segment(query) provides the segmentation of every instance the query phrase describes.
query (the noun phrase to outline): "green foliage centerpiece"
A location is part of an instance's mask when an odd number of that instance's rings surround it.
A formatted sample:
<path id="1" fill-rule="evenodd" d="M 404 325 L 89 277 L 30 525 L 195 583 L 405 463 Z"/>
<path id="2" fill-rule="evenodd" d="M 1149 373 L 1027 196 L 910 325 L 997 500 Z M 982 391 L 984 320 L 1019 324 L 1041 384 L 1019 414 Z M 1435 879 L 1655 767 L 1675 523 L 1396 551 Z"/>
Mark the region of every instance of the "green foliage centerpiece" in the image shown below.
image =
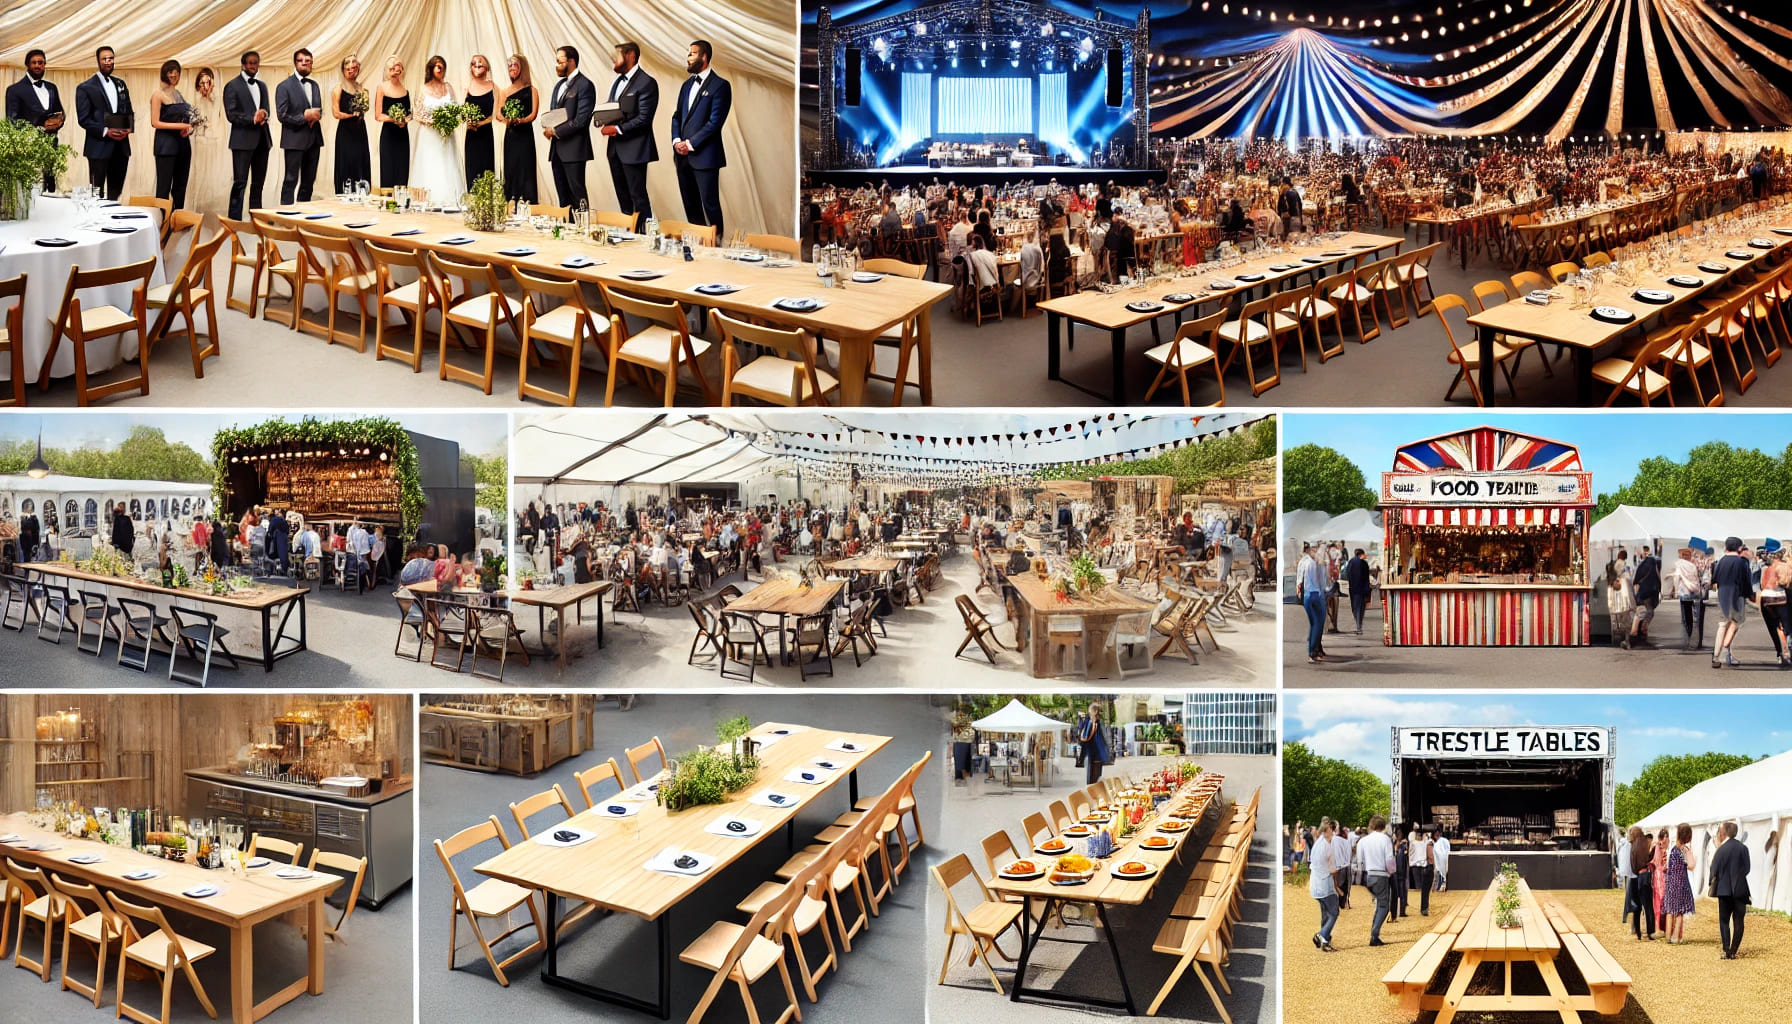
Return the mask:
<path id="1" fill-rule="evenodd" d="M 1516 865 L 1511 862 L 1502 863 L 1493 903 L 1494 923 L 1501 928 L 1515 928 L 1520 926 L 1518 911 L 1520 907 L 1519 876 Z"/>
<path id="2" fill-rule="evenodd" d="M 56 178 L 66 172 L 72 147 L 59 144 L 54 136 L 26 123 L 15 121 L 0 121 L 0 220 L 21 220 L 29 218 L 32 187 L 41 182 L 47 170 Z"/>
<path id="3" fill-rule="evenodd" d="M 428 109 L 425 116 L 428 125 L 443 138 L 451 137 L 457 129 L 463 125 L 480 119 L 480 109 L 469 103 L 448 103 Z"/>
<path id="4" fill-rule="evenodd" d="M 508 218 L 509 208 L 504 182 L 491 170 L 482 173 L 472 186 L 466 198 L 463 213 L 464 223 L 468 229 L 478 231 L 497 231 L 503 228 Z"/>
<path id="5" fill-rule="evenodd" d="M 214 501 L 220 510 L 226 508 L 231 464 L 244 456 L 313 449 L 384 451 L 393 463 L 393 472 L 400 485 L 401 537 L 407 540 L 415 535 L 427 502 L 421 485 L 418 452 L 408 432 L 395 420 L 379 416 L 352 420 L 321 420 L 308 417 L 296 423 L 278 418 L 245 428 L 228 428 L 217 431 L 212 440 L 212 461 Z"/>
<path id="6" fill-rule="evenodd" d="M 1098 595 L 1107 586 L 1107 580 L 1101 571 L 1098 562 L 1090 555 L 1085 553 L 1072 560 L 1069 567 L 1070 577 L 1078 592 L 1091 597 Z"/>
<path id="7" fill-rule="evenodd" d="M 759 764 L 758 757 L 744 752 L 737 741 L 726 748 L 702 747 L 680 756 L 673 763 L 669 776 L 661 785 L 655 799 L 673 812 L 699 806 L 724 803 L 730 795 L 754 783 L 758 778 Z"/>

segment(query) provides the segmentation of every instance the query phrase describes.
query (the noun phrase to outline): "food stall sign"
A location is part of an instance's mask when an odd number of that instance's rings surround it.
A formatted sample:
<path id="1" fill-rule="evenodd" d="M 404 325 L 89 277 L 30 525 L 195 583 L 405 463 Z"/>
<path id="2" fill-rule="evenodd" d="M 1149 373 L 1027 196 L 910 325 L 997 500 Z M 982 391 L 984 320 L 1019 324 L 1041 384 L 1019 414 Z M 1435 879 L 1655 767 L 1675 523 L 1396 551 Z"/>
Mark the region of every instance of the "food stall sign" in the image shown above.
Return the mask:
<path id="1" fill-rule="evenodd" d="M 1615 756 L 1613 732 L 1604 727 L 1529 726 L 1400 727 L 1395 728 L 1395 758 L 1444 759 L 1581 758 L 1611 758 Z"/>
<path id="2" fill-rule="evenodd" d="M 1592 503 L 1589 472 L 1479 472 L 1442 471 L 1425 473 L 1387 472 L 1382 473 L 1382 502 L 1393 504 L 1453 504 L 1517 505 L 1530 504 L 1568 505 Z"/>

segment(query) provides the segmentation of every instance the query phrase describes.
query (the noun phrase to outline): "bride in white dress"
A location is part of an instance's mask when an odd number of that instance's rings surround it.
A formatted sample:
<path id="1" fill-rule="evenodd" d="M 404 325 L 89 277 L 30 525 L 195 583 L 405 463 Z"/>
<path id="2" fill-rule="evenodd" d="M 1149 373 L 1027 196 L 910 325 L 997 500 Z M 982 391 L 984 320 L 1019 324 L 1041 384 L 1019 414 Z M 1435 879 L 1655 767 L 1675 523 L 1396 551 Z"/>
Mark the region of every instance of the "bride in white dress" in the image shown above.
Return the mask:
<path id="1" fill-rule="evenodd" d="M 465 180 L 462 168 L 461 149 L 453 135 L 444 137 L 428 124 L 429 115 L 436 108 L 456 101 L 456 93 L 445 80 L 446 62 L 441 56 L 431 56 L 425 66 L 425 82 L 422 89 L 419 129 L 414 145 L 408 184 L 414 188 L 428 188 L 432 203 L 439 205 L 457 205 L 465 189 Z"/>

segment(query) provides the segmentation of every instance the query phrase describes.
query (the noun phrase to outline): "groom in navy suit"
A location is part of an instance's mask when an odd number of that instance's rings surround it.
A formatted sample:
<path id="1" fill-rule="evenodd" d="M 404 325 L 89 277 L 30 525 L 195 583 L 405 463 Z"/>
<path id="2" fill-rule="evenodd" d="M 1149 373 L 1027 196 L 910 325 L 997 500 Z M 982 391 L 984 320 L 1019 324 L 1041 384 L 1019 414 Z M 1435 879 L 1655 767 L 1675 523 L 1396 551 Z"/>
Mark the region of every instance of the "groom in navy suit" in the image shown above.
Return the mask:
<path id="1" fill-rule="evenodd" d="M 710 42 L 698 40 L 690 44 L 687 56 L 687 66 L 690 76 L 682 87 L 673 113 L 671 127 L 675 167 L 687 220 L 695 224 L 714 225 L 719 243 L 723 238 L 723 222 L 719 194 L 719 170 L 727 165 L 721 132 L 731 110 L 731 84 L 711 71 L 712 49 Z"/>
<path id="2" fill-rule="evenodd" d="M 130 156 L 130 138 L 134 116 L 131 101 L 123 80 L 114 76 L 115 54 L 110 46 L 100 46 L 95 54 L 97 73 L 79 84 L 75 91 L 77 122 L 86 131 L 83 152 L 89 162 L 90 183 L 108 199 L 117 200 L 121 194 Z"/>

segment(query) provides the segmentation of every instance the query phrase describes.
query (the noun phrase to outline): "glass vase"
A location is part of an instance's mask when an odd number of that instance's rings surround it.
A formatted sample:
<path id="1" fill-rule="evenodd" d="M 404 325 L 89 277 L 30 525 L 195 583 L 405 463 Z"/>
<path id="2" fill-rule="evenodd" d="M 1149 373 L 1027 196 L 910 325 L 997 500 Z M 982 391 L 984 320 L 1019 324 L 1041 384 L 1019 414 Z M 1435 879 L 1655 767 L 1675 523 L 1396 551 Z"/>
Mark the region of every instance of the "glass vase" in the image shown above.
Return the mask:
<path id="1" fill-rule="evenodd" d="M 30 184 L 14 182 L 0 182 L 0 220 L 27 220 L 30 215 L 32 199 L 32 190 Z"/>

